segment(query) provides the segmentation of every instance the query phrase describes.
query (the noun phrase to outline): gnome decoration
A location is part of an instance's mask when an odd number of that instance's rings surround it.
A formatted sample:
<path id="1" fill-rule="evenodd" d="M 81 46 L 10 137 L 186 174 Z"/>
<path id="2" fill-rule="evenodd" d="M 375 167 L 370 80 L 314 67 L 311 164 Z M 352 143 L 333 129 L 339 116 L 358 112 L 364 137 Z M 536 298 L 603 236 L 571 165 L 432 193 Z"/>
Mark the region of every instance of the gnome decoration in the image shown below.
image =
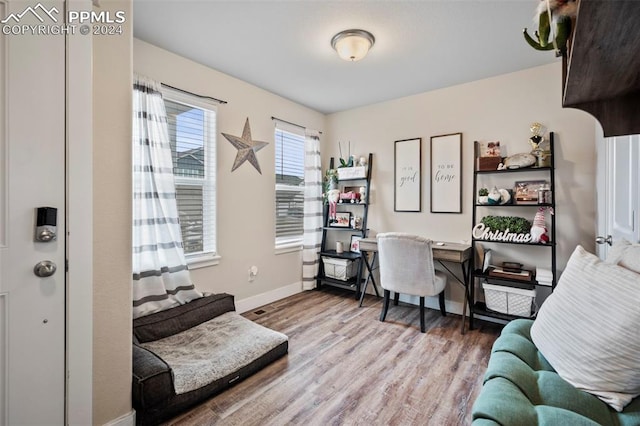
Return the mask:
<path id="1" fill-rule="evenodd" d="M 546 207 L 540 207 L 535 215 L 534 219 L 533 224 L 530 230 L 531 240 L 532 243 L 545 243 L 549 242 L 549 237 L 547 233 L 547 229 L 545 221 L 545 211 Z M 553 212 L 550 208 L 550 213 L 553 214 Z"/>
<path id="2" fill-rule="evenodd" d="M 336 205 L 340 195 L 340 190 L 336 189 L 330 189 L 327 194 L 327 198 L 329 205 L 329 224 L 336 222 Z"/>

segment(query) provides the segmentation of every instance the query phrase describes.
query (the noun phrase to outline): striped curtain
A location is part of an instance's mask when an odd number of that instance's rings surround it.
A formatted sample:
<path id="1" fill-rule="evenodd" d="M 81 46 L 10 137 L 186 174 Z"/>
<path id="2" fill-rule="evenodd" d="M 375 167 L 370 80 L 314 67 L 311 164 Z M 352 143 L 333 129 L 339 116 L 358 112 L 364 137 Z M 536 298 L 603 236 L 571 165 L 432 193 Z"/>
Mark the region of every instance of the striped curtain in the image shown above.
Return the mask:
<path id="1" fill-rule="evenodd" d="M 133 228 L 132 232 L 133 256 L 133 317 L 136 318 L 186 303 L 202 296 L 192 284 L 185 257 L 177 207 L 173 171 L 172 149 L 170 145 L 165 107 L 160 90 L 161 84 L 137 75 L 134 79 L 133 104 Z"/>
<path id="2" fill-rule="evenodd" d="M 318 273 L 319 257 L 322 234 L 322 176 L 320 152 L 319 131 L 305 129 L 305 177 L 304 200 L 304 217 L 303 222 L 304 226 L 303 241 L 303 290 L 309 290 L 315 288 L 315 279 Z"/>

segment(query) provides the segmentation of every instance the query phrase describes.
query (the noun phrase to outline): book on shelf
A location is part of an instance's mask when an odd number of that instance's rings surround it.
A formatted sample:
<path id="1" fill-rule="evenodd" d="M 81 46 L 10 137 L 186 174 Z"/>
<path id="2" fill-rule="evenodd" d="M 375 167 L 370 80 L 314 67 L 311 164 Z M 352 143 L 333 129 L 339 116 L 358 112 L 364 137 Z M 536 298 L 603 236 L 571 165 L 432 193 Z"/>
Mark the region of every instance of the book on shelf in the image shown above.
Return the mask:
<path id="1" fill-rule="evenodd" d="M 495 268 L 490 269 L 488 275 L 492 277 L 506 278 L 511 279 L 523 281 L 531 281 L 532 277 L 532 272 L 528 270 L 523 270 L 520 272 L 509 272 L 505 271 L 501 268 L 497 267 L 493 267 Z"/>
<path id="2" fill-rule="evenodd" d="M 504 286 L 508 287 L 525 289 L 527 290 L 531 290 L 535 288 L 535 282 L 531 281 L 523 281 L 509 280 L 502 278 L 492 277 L 488 277 L 484 280 L 486 280 L 487 284 Z"/>

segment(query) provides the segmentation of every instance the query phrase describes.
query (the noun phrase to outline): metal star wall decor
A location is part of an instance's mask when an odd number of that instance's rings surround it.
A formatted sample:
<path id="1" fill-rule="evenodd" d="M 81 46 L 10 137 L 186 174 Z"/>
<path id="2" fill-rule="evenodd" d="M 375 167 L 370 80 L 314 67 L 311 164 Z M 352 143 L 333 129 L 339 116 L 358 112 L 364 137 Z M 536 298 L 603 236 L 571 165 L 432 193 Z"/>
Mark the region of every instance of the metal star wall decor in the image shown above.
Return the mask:
<path id="1" fill-rule="evenodd" d="M 255 153 L 267 145 L 267 142 L 257 141 L 252 140 L 250 126 L 248 116 L 243 129 L 242 137 L 240 137 L 223 133 L 222 134 L 238 151 L 231 171 L 234 171 L 246 161 L 249 161 L 261 175 L 261 170 Z"/>

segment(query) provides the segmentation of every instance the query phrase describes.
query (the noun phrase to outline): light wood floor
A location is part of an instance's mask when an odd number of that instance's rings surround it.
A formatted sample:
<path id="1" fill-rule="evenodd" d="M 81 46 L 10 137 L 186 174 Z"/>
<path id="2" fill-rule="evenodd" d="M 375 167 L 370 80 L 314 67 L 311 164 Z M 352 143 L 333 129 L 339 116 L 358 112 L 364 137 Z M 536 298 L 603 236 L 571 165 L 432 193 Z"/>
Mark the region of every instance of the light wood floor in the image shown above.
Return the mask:
<path id="1" fill-rule="evenodd" d="M 390 306 L 386 322 L 380 323 L 381 298 L 369 297 L 360 309 L 352 293 L 343 293 L 337 290 L 305 292 L 246 313 L 246 317 L 289 336 L 289 354 L 235 386 L 170 421 L 168 425 L 338 425 L 462 425 L 471 423 L 471 407 L 480 389 L 491 347 L 501 329 L 500 325 L 477 321 L 475 330 L 460 334 L 460 316 L 450 314 L 443 318 L 439 311 L 428 309 L 426 316 L 427 329 L 425 334 L 419 333 L 419 308 L 407 305 Z"/>

